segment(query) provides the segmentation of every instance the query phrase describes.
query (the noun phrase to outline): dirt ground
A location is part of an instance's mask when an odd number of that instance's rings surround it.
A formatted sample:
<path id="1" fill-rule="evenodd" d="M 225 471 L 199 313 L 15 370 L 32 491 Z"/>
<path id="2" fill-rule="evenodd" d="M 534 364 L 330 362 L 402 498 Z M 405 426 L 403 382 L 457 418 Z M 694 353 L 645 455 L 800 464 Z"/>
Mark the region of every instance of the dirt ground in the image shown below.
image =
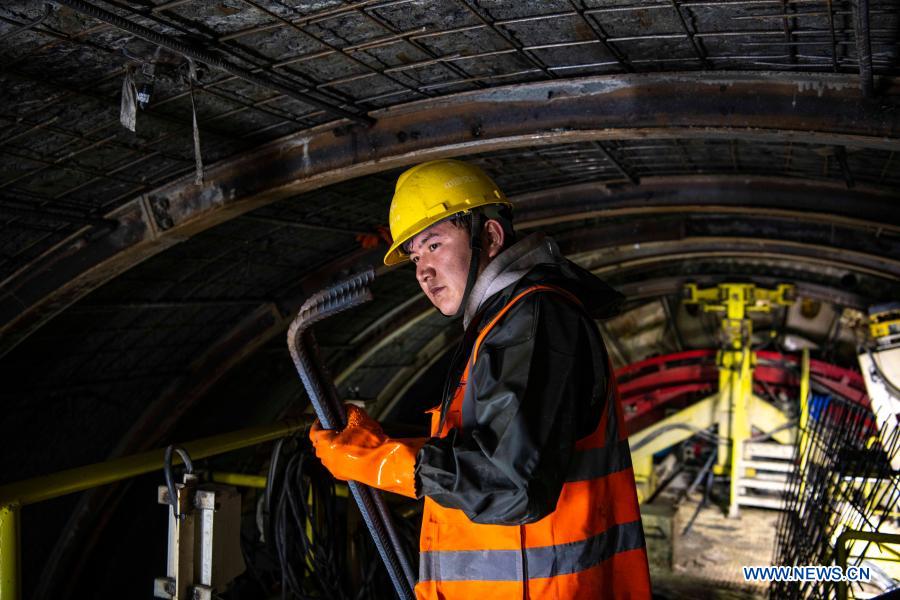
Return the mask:
<path id="1" fill-rule="evenodd" d="M 652 573 L 655 597 L 668 600 L 695 600 L 703 598 L 727 600 L 746 600 L 766 597 L 766 584 L 744 581 L 741 566 L 771 565 L 774 547 L 775 529 L 779 513 L 773 510 L 742 508 L 739 518 L 728 519 L 717 506 L 707 506 L 701 511 L 687 535 L 681 533 L 696 509 L 697 501 L 686 501 L 680 507 L 675 517 L 674 538 L 675 545 L 673 570 L 655 569 Z"/>

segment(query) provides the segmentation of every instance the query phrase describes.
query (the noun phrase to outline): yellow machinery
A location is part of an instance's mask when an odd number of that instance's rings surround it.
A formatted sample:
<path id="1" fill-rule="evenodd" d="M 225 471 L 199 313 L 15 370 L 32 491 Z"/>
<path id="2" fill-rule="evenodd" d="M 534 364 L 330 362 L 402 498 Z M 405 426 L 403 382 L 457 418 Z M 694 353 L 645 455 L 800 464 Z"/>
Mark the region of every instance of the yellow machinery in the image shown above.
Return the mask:
<path id="1" fill-rule="evenodd" d="M 869 316 L 870 337 L 880 345 L 887 346 L 893 346 L 900 341 L 900 307 L 897 303 L 882 307 L 873 307 Z"/>
<path id="2" fill-rule="evenodd" d="M 750 283 L 724 283 L 714 287 L 702 288 L 690 283 L 685 288 L 684 303 L 699 305 L 706 312 L 722 313 L 720 350 L 717 355 L 719 371 L 719 388 L 717 393 L 631 436 L 632 445 L 640 449 L 633 451 L 633 462 L 642 500 L 648 497 L 653 487 L 653 454 L 691 437 L 697 430 L 717 425 L 720 438 L 716 470 L 718 474 L 728 473 L 730 477 L 729 516 L 738 515 L 738 487 L 744 474 L 742 453 L 745 441 L 751 437 L 751 425 L 765 431 L 779 430 L 772 438 L 784 444 L 793 443 L 794 431 L 779 429 L 788 423 L 787 417 L 771 404 L 753 394 L 753 369 L 756 363 L 756 354 L 751 350 L 752 324 L 749 315 L 755 312 L 770 312 L 773 306 L 793 304 L 793 285 L 781 284 L 774 289 L 762 288 Z"/>

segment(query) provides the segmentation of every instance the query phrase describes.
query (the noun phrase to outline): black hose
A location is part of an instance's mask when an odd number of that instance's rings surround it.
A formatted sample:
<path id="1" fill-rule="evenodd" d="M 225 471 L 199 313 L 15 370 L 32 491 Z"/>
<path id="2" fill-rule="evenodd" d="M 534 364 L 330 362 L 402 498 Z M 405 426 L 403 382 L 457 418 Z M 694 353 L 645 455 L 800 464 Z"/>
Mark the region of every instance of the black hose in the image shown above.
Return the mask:
<path id="1" fill-rule="evenodd" d="M 175 517 L 180 519 L 181 515 L 178 509 L 177 494 L 172 472 L 172 457 L 173 453 L 177 453 L 184 462 L 187 474 L 193 474 L 193 465 L 188 453 L 182 448 L 174 445 L 170 445 L 165 449 L 164 460 L 164 474 L 169 496 L 169 501 L 172 506 Z"/>
<path id="2" fill-rule="evenodd" d="M 272 502 L 272 498 L 275 493 L 276 476 L 279 466 L 279 461 L 285 438 L 279 438 L 274 445 L 267 475 L 266 487 L 264 491 L 263 510 L 263 530 L 266 541 L 273 539 L 273 530 L 272 517 L 273 511 Z"/>
<path id="3" fill-rule="evenodd" d="M 631 451 L 634 452 L 642 448 L 663 434 L 671 430 L 682 429 L 689 431 L 698 436 L 706 440 L 714 443 L 720 441 L 720 436 L 700 428 L 684 423 L 675 423 L 662 427 L 646 437 L 630 445 Z"/>
<path id="4" fill-rule="evenodd" d="M 681 535 L 684 536 L 688 534 L 701 511 L 709 502 L 713 483 L 713 474 L 711 470 L 707 474 L 703 500 L 701 500 L 691 518 L 684 528 Z"/>
<path id="5" fill-rule="evenodd" d="M 752 435 L 745 441 L 752 442 L 760 442 L 770 438 L 775 434 L 781 431 L 792 429 L 798 425 L 797 419 L 793 419 L 769 431 L 754 435 Z"/>
<path id="6" fill-rule="evenodd" d="M 714 445 L 712 452 L 694 480 L 685 491 L 681 499 L 687 498 L 693 492 L 710 470 L 717 457 L 718 452 L 718 448 Z"/>
<path id="7" fill-rule="evenodd" d="M 282 599 L 327 598 L 337 600 L 350 599 L 346 563 L 347 551 L 346 540 L 333 478 L 315 457 L 311 445 L 298 440 L 298 448 L 291 456 L 282 452 L 280 460 L 284 463 L 279 483 L 273 496 L 272 531 L 271 543 L 281 569 Z M 371 576 L 367 571 L 363 577 L 363 586 L 360 590 L 361 595 L 367 593 L 366 588 Z"/>
<path id="8" fill-rule="evenodd" d="M 380 551 L 364 525 L 349 532 L 346 511 L 353 509 L 353 504 L 337 496 L 336 481 L 316 457 L 306 435 L 298 434 L 273 448 L 267 480 L 267 487 L 259 502 L 259 512 L 269 511 L 261 527 L 265 534 L 265 543 L 256 542 L 246 535 L 242 541 L 250 574 L 270 598 L 280 588 L 281 600 L 384 600 L 393 582 L 380 557 Z M 419 527 L 415 518 L 401 518 L 389 511 L 389 516 L 396 525 L 395 541 L 410 556 L 416 556 Z M 351 570 L 349 556 L 356 556 L 357 578 L 347 577 Z M 358 582 L 355 590 L 352 581 Z"/>

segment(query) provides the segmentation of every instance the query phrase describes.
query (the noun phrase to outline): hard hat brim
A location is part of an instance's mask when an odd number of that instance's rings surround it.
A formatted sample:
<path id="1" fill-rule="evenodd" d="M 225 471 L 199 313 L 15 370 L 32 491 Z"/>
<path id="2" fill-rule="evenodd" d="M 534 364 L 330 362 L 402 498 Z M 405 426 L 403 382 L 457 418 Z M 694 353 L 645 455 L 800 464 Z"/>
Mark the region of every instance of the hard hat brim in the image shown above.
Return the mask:
<path id="1" fill-rule="evenodd" d="M 393 266 L 409 260 L 408 255 L 402 252 L 402 246 L 417 235 L 432 226 L 452 216 L 470 211 L 470 210 L 484 206 L 498 204 L 512 207 L 512 203 L 504 198 L 504 201 L 498 201 L 494 199 L 489 199 L 473 202 L 462 208 L 458 208 L 434 215 L 421 220 L 401 234 L 391 245 L 383 260 L 385 266 Z"/>

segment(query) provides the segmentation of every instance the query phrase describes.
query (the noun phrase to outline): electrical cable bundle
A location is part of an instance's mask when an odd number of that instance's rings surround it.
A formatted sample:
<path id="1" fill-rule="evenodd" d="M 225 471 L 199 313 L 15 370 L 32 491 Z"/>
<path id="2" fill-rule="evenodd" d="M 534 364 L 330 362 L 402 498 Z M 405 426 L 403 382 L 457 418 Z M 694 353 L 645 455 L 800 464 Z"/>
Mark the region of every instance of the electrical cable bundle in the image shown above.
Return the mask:
<path id="1" fill-rule="evenodd" d="M 368 530 L 362 526 L 349 533 L 347 527 L 347 510 L 354 510 L 356 505 L 338 498 L 335 480 L 321 464 L 305 435 L 276 442 L 272 454 L 262 510 L 262 524 L 265 540 L 280 567 L 281 599 L 286 600 L 326 599 L 331 600 L 380 600 L 386 597 L 393 597 L 391 581 Z M 394 515 L 401 543 L 412 557 L 417 551 L 418 524 L 413 519 L 401 519 Z M 358 566 L 358 587 L 354 594 L 350 555 Z"/>
<path id="2" fill-rule="evenodd" d="M 343 512 L 338 510 L 335 482 L 315 456 L 311 447 L 304 439 L 299 438 L 286 444 L 281 440 L 275 445 L 270 466 L 265 504 L 266 526 L 266 539 L 273 547 L 281 569 L 283 599 L 299 599 L 326 598 L 338 600 L 351 598 L 347 590 L 346 545 L 347 536 Z M 286 452 L 285 445 L 296 446 L 294 451 Z"/>

